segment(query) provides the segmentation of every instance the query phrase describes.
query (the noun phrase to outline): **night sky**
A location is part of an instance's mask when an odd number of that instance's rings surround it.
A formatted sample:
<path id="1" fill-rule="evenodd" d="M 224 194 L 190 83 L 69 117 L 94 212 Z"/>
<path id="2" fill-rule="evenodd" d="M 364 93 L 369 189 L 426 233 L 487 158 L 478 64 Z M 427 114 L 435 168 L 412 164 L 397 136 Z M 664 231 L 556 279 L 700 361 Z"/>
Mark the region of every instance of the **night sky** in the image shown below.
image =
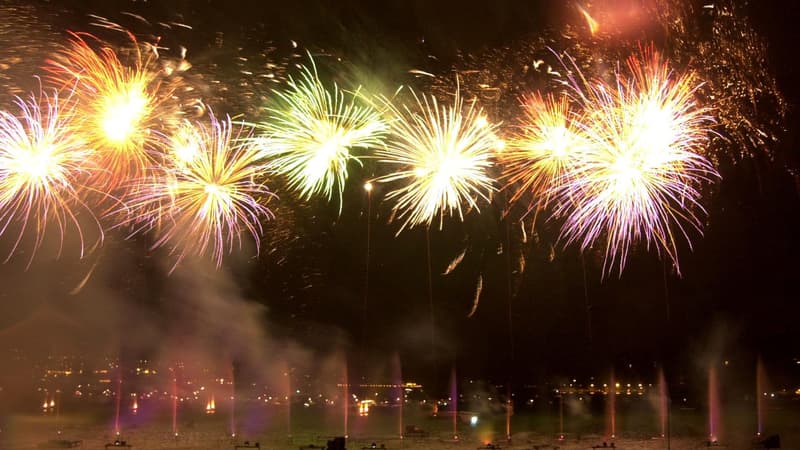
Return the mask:
<path id="1" fill-rule="evenodd" d="M 639 367 L 646 374 L 661 360 L 682 373 L 695 370 L 701 357 L 727 358 L 749 371 L 760 353 L 776 374 L 792 375 L 788 369 L 800 355 L 800 337 L 797 275 L 800 271 L 800 202 L 797 177 L 800 88 L 796 49 L 800 5 L 792 1 L 755 2 L 747 8 L 755 29 L 767 39 L 771 65 L 790 108 L 785 131 L 773 148 L 774 158 L 758 156 L 735 162 L 721 161 L 721 179 L 702 200 L 708 211 L 704 237 L 694 236 L 694 249 L 681 248 L 681 277 L 643 246 L 634 249 L 625 272 L 601 279 L 602 253 L 591 251 L 584 255 L 557 242 L 557 226 L 545 222 L 522 244 L 520 224 L 502 219 L 498 205 L 489 205 L 459 221 L 446 219 L 442 230 L 430 230 L 433 309 L 437 332 L 431 347 L 426 232 L 418 228 L 395 236 L 398 226 L 389 222 L 390 206 L 381 200 L 381 186 L 372 193 L 371 204 L 361 185 L 376 170 L 371 163 L 351 171 L 342 211 L 323 200 L 301 201 L 287 199 L 274 205 L 278 219 L 267 227 L 268 240 L 257 259 L 249 247 L 227 262 L 223 271 L 230 278 L 236 299 L 265 306 L 258 318 L 268 336 L 284 346 L 289 341 L 319 352 L 345 351 L 353 367 L 367 367 L 398 352 L 410 377 L 444 379 L 452 364 L 465 376 L 524 379 L 557 375 L 595 375 L 610 367 Z M 123 21 L 120 11 L 131 11 L 154 21 L 177 18 L 195 29 L 179 33 L 189 49 L 188 60 L 202 62 L 216 31 L 243 45 L 273 40 L 279 47 L 292 39 L 309 48 L 339 52 L 377 72 L 395 71 L 395 77 L 430 62 L 426 55 L 436 55 L 436 68 L 455 63 L 457 51 L 468 53 L 502 46 L 576 18 L 570 2 L 534 1 L 281 1 L 54 1 L 37 4 L 55 34 L 87 24 L 87 12 Z M 57 315 L 72 323 L 107 323 L 109 328 L 85 328 L 118 335 L 118 346 L 137 355 L 159 350 L 158 338 L 139 346 L 141 334 L 169 335 L 186 316 L 186 310 L 176 305 L 180 283 L 192 275 L 186 267 L 167 277 L 163 253 L 146 251 L 146 238 L 123 243 L 120 235 L 111 232 L 103 249 L 77 264 L 71 255 L 56 259 L 38 256 L 28 269 L 26 254 L 0 266 L 3 289 L 0 307 L 0 331 L 9 339 L 36 339 L 40 348 L 54 349 L 58 334 L 16 332 L 27 323 Z M 92 267 L 99 253 L 98 268 L 81 294 L 68 294 Z M 509 267 L 521 252 L 526 256 L 525 274 L 509 277 Z M 479 275 L 483 277 L 483 290 L 476 313 L 468 319 Z M 449 263 L 466 248 L 463 262 L 450 275 L 441 275 Z M 369 286 L 365 285 L 368 225 L 371 232 Z M 87 350 L 95 342 L 87 330 L 76 345 Z M 209 277 L 205 265 L 196 276 Z"/>

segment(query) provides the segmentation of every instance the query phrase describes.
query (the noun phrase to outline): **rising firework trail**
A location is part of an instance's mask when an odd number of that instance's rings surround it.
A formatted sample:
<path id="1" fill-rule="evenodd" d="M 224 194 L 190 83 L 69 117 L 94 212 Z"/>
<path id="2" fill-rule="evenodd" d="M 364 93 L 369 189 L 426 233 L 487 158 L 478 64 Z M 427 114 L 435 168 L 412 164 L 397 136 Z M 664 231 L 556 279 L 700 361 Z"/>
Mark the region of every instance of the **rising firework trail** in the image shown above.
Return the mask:
<path id="1" fill-rule="evenodd" d="M 459 92 L 455 93 L 453 106 L 440 105 L 435 97 L 419 96 L 412 91 L 415 107 L 398 107 L 386 98 L 382 99 L 391 118 L 389 122 L 392 136 L 385 147 L 375 152 L 379 162 L 395 168 L 393 172 L 376 178 L 376 182 L 401 184 L 385 196 L 395 202 L 392 212 L 393 219 L 402 221 L 398 234 L 405 229 L 425 224 L 427 275 L 431 328 L 431 348 L 434 361 L 436 360 L 435 319 L 433 296 L 430 239 L 430 226 L 438 215 L 440 229 L 445 215 L 456 215 L 462 220 L 466 209 L 478 208 L 478 198 L 488 201 L 496 186 L 488 171 L 493 166 L 492 156 L 502 142 L 495 133 L 497 126 L 488 122 L 474 101 L 465 106 Z M 438 370 L 434 362 L 434 377 Z"/>

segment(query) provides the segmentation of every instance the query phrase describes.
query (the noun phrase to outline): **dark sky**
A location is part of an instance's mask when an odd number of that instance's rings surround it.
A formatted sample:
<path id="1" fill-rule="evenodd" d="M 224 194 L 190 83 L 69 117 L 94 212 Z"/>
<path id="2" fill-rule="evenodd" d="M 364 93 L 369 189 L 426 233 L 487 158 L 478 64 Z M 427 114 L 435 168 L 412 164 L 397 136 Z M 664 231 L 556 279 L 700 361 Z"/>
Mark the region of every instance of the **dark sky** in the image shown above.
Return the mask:
<path id="1" fill-rule="evenodd" d="M 409 371 L 422 378 L 456 364 L 464 374 L 495 377 L 552 374 L 592 374 L 611 365 L 649 367 L 663 359 L 690 371 L 701 356 L 714 355 L 738 360 L 749 368 L 759 353 L 776 367 L 784 367 L 800 355 L 800 337 L 797 275 L 800 269 L 800 205 L 797 180 L 798 115 L 794 112 L 800 100 L 796 51 L 800 6 L 794 1 L 768 1 L 748 8 L 755 27 L 769 42 L 769 58 L 792 110 L 774 160 L 758 157 L 719 167 L 723 178 L 704 198 L 709 213 L 704 237 L 694 237 L 695 251 L 681 250 L 682 278 L 676 276 L 651 252 L 636 248 L 623 275 L 601 280 L 601 260 L 591 251 L 582 258 L 574 248 L 562 249 L 548 225 L 526 245 L 519 241 L 519 226 L 500 220 L 497 208 L 490 206 L 460 222 L 447 220 L 443 231 L 430 231 L 436 349 L 431 349 L 426 238 L 424 230 L 409 230 L 395 238 L 396 224 L 387 224 L 389 209 L 376 190 L 372 199 L 369 294 L 365 300 L 367 198 L 359 186 L 372 167 L 353 170 L 341 215 L 325 201 L 311 201 L 307 205 L 279 204 L 276 212 L 288 215 L 267 229 L 289 226 L 297 239 L 273 254 L 263 249 L 258 259 L 232 263 L 226 267 L 244 298 L 267 306 L 264 324 L 270 335 L 324 349 L 343 347 L 356 367 L 363 358 L 378 360 L 398 351 Z M 310 47 L 341 48 L 354 59 L 369 61 L 370 52 L 398 53 L 393 63 L 408 70 L 433 53 L 445 67 L 458 49 L 469 52 L 507 44 L 563 22 L 571 13 L 571 2 L 531 1 L 280 1 L 80 1 L 55 0 L 40 5 L 43 11 L 64 11 L 54 20 L 56 29 L 84 25 L 86 12 L 117 19 L 121 10 L 133 11 L 149 19 L 178 17 L 195 28 L 181 37 L 196 42 L 189 55 L 202 60 L 204 48 L 217 30 L 244 43 L 254 39 L 285 41 L 292 38 Z M 75 315 L 84 310 L 73 305 L 84 300 L 64 294 L 91 267 L 91 260 L 75 266 L 65 260 L 36 262 L 25 272 L 25 257 L 0 267 L 6 289 L 1 327 L 26 320 L 45 302 Z M 119 259 L 127 259 L 109 250 L 102 265 L 109 265 L 106 289 L 149 311 L 147 317 L 169 330 L 170 308 L 162 297 L 173 281 L 163 275 L 163 267 L 134 243 L 110 248 L 126 248 L 131 261 L 116 267 Z M 514 253 L 524 252 L 528 260 L 525 275 L 511 279 L 513 294 L 509 310 L 507 242 Z M 483 277 L 483 292 L 476 314 L 468 319 L 479 274 Z M 440 276 L 449 262 L 466 248 L 465 260 L 451 275 Z M 125 320 L 109 307 L 110 321 Z"/>

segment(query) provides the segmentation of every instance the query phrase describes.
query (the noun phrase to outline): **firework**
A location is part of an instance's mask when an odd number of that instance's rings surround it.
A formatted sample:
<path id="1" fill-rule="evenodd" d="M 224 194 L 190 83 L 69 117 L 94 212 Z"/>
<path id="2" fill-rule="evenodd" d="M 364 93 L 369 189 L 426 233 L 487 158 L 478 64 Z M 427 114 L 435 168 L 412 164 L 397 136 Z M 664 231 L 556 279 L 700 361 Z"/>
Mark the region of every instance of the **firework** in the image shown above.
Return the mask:
<path id="1" fill-rule="evenodd" d="M 385 148 L 375 151 L 380 162 L 394 166 L 398 170 L 377 178 L 378 182 L 404 182 L 403 186 L 388 193 L 385 198 L 396 201 L 392 211 L 402 223 L 399 231 L 422 224 L 430 225 L 437 215 L 440 219 L 440 228 L 445 215 L 462 217 L 466 208 L 478 208 L 477 198 L 489 199 L 489 195 L 496 189 L 488 170 L 493 166 L 492 157 L 501 142 L 495 133 L 497 126 L 487 122 L 480 108 L 472 101 L 466 106 L 457 90 L 452 105 L 440 105 L 435 97 L 419 96 L 412 91 L 416 106 L 415 111 L 406 106 L 399 108 L 385 100 L 387 107 L 394 117 L 390 122 L 392 137 Z"/>
<path id="2" fill-rule="evenodd" d="M 576 94 L 584 104 L 586 120 L 585 131 L 591 142 L 581 154 L 579 163 L 573 165 L 565 183 L 557 188 L 555 195 L 559 197 L 555 214 L 567 217 L 561 233 L 568 243 L 577 242 L 583 250 L 592 246 L 601 236 L 605 237 L 605 252 L 604 275 L 616 264 L 622 272 L 630 248 L 636 241 L 644 241 L 648 247 L 653 244 L 659 252 L 663 251 L 678 270 L 677 241 L 683 239 L 690 245 L 688 230 L 693 228 L 700 232 L 702 225 L 695 211 L 705 212 L 700 204 L 699 185 L 719 177 L 711 163 L 701 154 L 709 140 L 710 128 L 713 124 L 709 109 L 698 104 L 694 93 L 700 85 L 693 73 L 675 75 L 657 52 L 650 50 L 628 60 L 629 76 L 617 75 L 615 84 L 588 83 L 582 92 L 576 83 Z"/>
<path id="3" fill-rule="evenodd" d="M 169 138 L 169 144 L 166 146 L 168 162 L 180 169 L 185 169 L 193 164 L 201 155 L 201 148 L 203 136 L 193 122 L 184 119 L 177 127 L 175 131 Z"/>
<path id="4" fill-rule="evenodd" d="M 128 178 L 139 178 L 151 161 L 152 144 L 157 141 L 153 130 L 163 124 L 162 98 L 168 94 L 159 93 L 159 74 L 153 65 L 156 55 L 154 47 L 138 44 L 133 36 L 129 36 L 133 44 L 131 65 L 124 64 L 113 49 L 90 35 L 73 33 L 65 47 L 46 66 L 50 80 L 60 87 L 73 87 L 83 114 L 87 118 L 78 131 L 84 135 L 89 145 L 96 150 L 99 165 L 104 168 L 102 186 L 115 187 Z M 98 45 L 98 49 L 92 48 L 87 39 Z"/>
<path id="5" fill-rule="evenodd" d="M 273 195 L 264 185 L 257 182 L 263 172 L 263 166 L 258 161 L 262 155 L 249 136 L 234 135 L 230 118 L 219 120 L 210 114 L 210 126 L 198 122 L 192 132 L 194 150 L 192 158 L 180 157 L 160 168 L 160 176 L 149 176 L 134 185 L 132 197 L 126 208 L 129 213 L 127 221 L 135 225 L 135 232 L 152 230 L 156 236 L 153 247 L 169 246 L 178 259 L 175 265 L 188 255 L 204 255 L 209 253 L 217 266 L 221 265 L 224 254 L 242 245 L 242 234 L 246 232 L 251 235 L 258 249 L 262 232 L 261 219 L 272 219 L 272 213 L 265 204 Z M 168 139 L 165 145 L 173 149 L 186 145 L 185 134 Z"/>
<path id="6" fill-rule="evenodd" d="M 519 125 L 517 134 L 510 142 L 506 150 L 500 153 L 504 172 L 503 177 L 506 181 L 506 188 L 516 187 L 516 191 L 511 195 L 509 203 L 513 204 L 527 193 L 531 194 L 531 199 L 527 208 L 528 213 L 534 208 L 545 208 L 549 202 L 551 193 L 557 190 L 560 184 L 565 182 L 572 166 L 578 161 L 588 142 L 582 130 L 581 120 L 577 116 L 577 112 L 571 110 L 568 96 L 556 98 L 552 96 L 543 97 L 537 93 L 524 100 L 525 112 L 524 121 Z"/>
<path id="7" fill-rule="evenodd" d="M 26 100 L 18 98 L 19 115 L 0 110 L 0 234 L 18 224 L 19 231 L 11 251 L 9 259 L 27 231 L 35 234 L 33 253 L 42 245 L 46 229 L 53 223 L 59 233 L 62 244 L 66 230 L 74 227 L 80 240 L 81 256 L 84 248 L 83 235 L 77 214 L 79 209 L 91 215 L 79 196 L 86 178 L 91 172 L 91 152 L 80 137 L 72 131 L 72 127 L 78 122 L 75 109 L 70 101 L 54 95 L 41 94 Z"/>
<path id="8" fill-rule="evenodd" d="M 330 91 L 323 85 L 312 60 L 311 67 L 303 66 L 299 80 L 289 77 L 288 88 L 284 91 L 276 91 L 277 105 L 268 109 L 271 117 L 263 126 L 264 138 L 260 140 L 264 156 L 269 162 L 270 169 L 285 176 L 291 189 L 297 190 L 304 199 L 310 199 L 314 194 L 323 193 L 329 201 L 335 192 L 338 196 L 340 211 L 342 191 L 348 175 L 347 165 L 351 160 L 360 164 L 360 158 L 352 153 L 354 149 L 382 147 L 388 127 L 379 112 L 370 105 L 361 105 L 357 102 L 358 94 L 346 94 L 334 83 Z"/>
<path id="9" fill-rule="evenodd" d="M 578 11 L 583 17 L 590 32 L 593 36 L 598 33 L 600 29 L 600 25 L 596 19 L 592 17 L 586 9 L 577 3 L 576 7 Z"/>
<path id="10" fill-rule="evenodd" d="M 786 129 L 789 106 L 778 85 L 773 68 L 781 62 L 770 60 L 767 42 L 756 30 L 749 17 L 747 4 L 731 0 L 716 0 L 712 5 L 699 11 L 689 2 L 673 2 L 666 0 L 657 0 L 654 7 L 669 40 L 669 48 L 673 49 L 673 59 L 697 72 L 704 84 L 699 90 L 700 97 L 714 100 L 717 135 L 712 137 L 708 153 L 714 160 L 724 160 L 736 163 L 753 157 L 765 157 L 779 160 L 785 156 L 774 153 L 779 147 L 774 145 Z"/>

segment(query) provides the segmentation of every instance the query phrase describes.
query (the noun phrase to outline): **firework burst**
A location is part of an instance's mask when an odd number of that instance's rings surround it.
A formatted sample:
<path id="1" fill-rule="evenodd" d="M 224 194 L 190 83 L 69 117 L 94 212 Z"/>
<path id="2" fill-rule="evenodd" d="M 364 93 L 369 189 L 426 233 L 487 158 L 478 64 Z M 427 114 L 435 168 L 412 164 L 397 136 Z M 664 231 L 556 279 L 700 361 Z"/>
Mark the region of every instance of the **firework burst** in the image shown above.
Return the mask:
<path id="1" fill-rule="evenodd" d="M 273 213 L 264 205 L 273 195 L 264 185 L 257 182 L 263 172 L 260 151 L 249 137 L 235 136 L 230 118 L 219 120 L 210 114 L 210 126 L 198 122 L 191 132 L 168 139 L 165 145 L 173 149 L 187 147 L 186 135 L 192 136 L 192 157 L 188 158 L 180 150 L 169 153 L 175 157 L 160 169 L 160 176 L 147 177 L 134 185 L 132 199 L 125 209 L 129 212 L 127 221 L 135 225 L 135 232 L 152 230 L 156 235 L 153 247 L 169 246 L 178 259 L 176 266 L 185 256 L 210 254 L 217 266 L 221 265 L 224 254 L 242 245 L 244 231 L 251 235 L 258 249 L 262 232 L 261 220 L 273 218 Z"/>
<path id="2" fill-rule="evenodd" d="M 192 165 L 201 155 L 201 148 L 203 137 L 195 124 L 187 120 L 183 120 L 177 127 L 174 133 L 169 137 L 168 142 L 166 156 L 168 159 L 168 163 L 180 169 L 186 169 Z"/>
<path id="3" fill-rule="evenodd" d="M 123 64 L 118 55 L 111 47 L 88 34 L 73 33 L 64 49 L 48 62 L 45 68 L 50 74 L 49 79 L 60 87 L 73 87 L 79 104 L 86 119 L 80 129 L 76 130 L 84 135 L 89 145 L 96 150 L 98 165 L 104 167 L 102 185 L 112 189 L 128 179 L 141 177 L 151 161 L 152 145 L 157 142 L 154 130 L 173 118 L 173 113 L 164 107 L 162 99 L 168 97 L 168 93 L 160 92 L 159 74 L 153 61 L 157 57 L 153 46 L 139 44 L 132 35 L 128 35 L 132 43 L 132 64 Z M 97 50 L 87 40 L 97 45 Z"/>
<path id="4" fill-rule="evenodd" d="M 506 189 L 516 189 L 511 195 L 509 203 L 514 204 L 526 194 L 531 196 L 526 212 L 547 207 L 551 194 L 563 183 L 567 181 L 565 177 L 571 173 L 572 166 L 578 161 L 588 142 L 582 130 L 581 121 L 577 116 L 577 112 L 572 110 L 567 95 L 556 98 L 552 96 L 543 97 L 537 93 L 523 100 L 525 111 L 524 121 L 518 126 L 516 135 L 500 155 L 503 165 L 503 177 L 506 181 Z"/>
<path id="5" fill-rule="evenodd" d="M 604 276 L 615 264 L 622 272 L 630 248 L 635 242 L 643 240 L 648 247 L 655 245 L 657 250 L 666 254 L 679 271 L 677 241 L 684 240 L 691 246 L 688 230 L 692 228 L 700 232 L 702 225 L 695 211 L 706 214 L 699 202 L 701 196 L 699 186 L 720 177 L 713 166 L 702 154 L 708 142 L 713 123 L 709 109 L 696 103 L 695 92 L 700 85 L 694 74 L 674 74 L 656 51 L 646 50 L 638 57 L 628 59 L 629 76 L 618 74 L 615 85 L 598 82 L 588 84 L 582 92 L 576 82 L 576 92 L 586 110 L 586 123 L 584 131 L 591 141 L 563 184 L 557 187 L 554 195 L 559 198 L 555 214 L 567 217 L 561 232 L 567 243 L 577 242 L 583 250 L 592 246 L 601 236 L 605 236 Z"/>
<path id="6" fill-rule="evenodd" d="M 67 229 L 74 228 L 80 240 L 81 255 L 83 254 L 84 240 L 77 214 L 79 209 L 93 216 L 80 197 L 86 178 L 92 173 L 91 152 L 79 135 L 72 132 L 72 128 L 79 122 L 73 104 L 67 99 L 61 99 L 56 95 L 41 94 L 28 100 L 18 99 L 19 115 L 0 110 L 0 233 L 5 232 L 16 223 L 20 228 L 9 259 L 27 231 L 34 233 L 34 247 L 30 257 L 42 245 L 46 229 L 54 223 L 62 243 Z"/>
<path id="7" fill-rule="evenodd" d="M 327 90 L 317 73 L 313 60 L 310 68 L 304 65 L 299 79 L 289 78 L 288 87 L 285 91 L 276 91 L 277 105 L 268 109 L 271 117 L 262 127 L 264 136 L 261 140 L 261 147 L 270 169 L 287 177 L 289 187 L 299 192 L 304 199 L 310 199 L 314 194 L 323 193 L 329 201 L 336 192 L 341 212 L 342 191 L 348 175 L 348 162 L 354 161 L 360 164 L 359 156 L 354 155 L 353 150 L 382 147 L 388 127 L 380 113 L 370 105 L 361 105 L 357 102 L 358 94 L 347 94 L 334 83 L 331 90 Z"/>
<path id="8" fill-rule="evenodd" d="M 394 166 L 398 170 L 377 178 L 378 182 L 401 182 L 405 185 L 388 193 L 385 198 L 396 201 L 392 211 L 402 223 L 399 231 L 422 224 L 430 225 L 438 215 L 441 227 L 445 215 L 457 216 L 462 220 L 465 209 L 472 208 L 478 209 L 477 199 L 489 200 L 489 195 L 496 189 L 488 170 L 493 166 L 492 158 L 496 149 L 503 144 L 496 134 L 496 125 L 488 123 L 481 110 L 473 101 L 466 106 L 457 90 L 452 105 L 440 105 L 435 97 L 419 96 L 411 91 L 417 107 L 413 110 L 407 106 L 400 108 L 383 99 L 393 117 L 389 123 L 393 137 L 385 148 L 375 151 L 380 162 Z"/>

